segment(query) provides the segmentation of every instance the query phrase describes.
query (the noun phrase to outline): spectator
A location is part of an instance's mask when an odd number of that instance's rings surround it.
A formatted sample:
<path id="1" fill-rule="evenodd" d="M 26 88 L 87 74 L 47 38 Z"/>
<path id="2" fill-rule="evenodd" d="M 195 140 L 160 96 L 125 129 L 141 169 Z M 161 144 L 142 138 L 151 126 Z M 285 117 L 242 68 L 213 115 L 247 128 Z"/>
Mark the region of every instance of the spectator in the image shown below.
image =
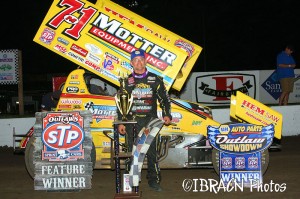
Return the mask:
<path id="1" fill-rule="evenodd" d="M 288 103 L 290 93 L 294 91 L 293 90 L 295 78 L 294 68 L 296 67 L 296 64 L 294 59 L 291 54 L 293 53 L 294 49 L 291 45 L 287 45 L 286 48 L 282 52 L 277 55 L 277 76 L 279 80 L 281 87 L 282 92 L 280 97 L 279 100 L 279 105 L 287 105 Z"/>
<path id="2" fill-rule="evenodd" d="M 58 91 L 50 92 L 48 93 L 43 96 L 42 98 L 41 111 L 53 111 L 56 107 L 60 97 L 61 93 L 62 93 L 61 90 L 56 90 Z"/>

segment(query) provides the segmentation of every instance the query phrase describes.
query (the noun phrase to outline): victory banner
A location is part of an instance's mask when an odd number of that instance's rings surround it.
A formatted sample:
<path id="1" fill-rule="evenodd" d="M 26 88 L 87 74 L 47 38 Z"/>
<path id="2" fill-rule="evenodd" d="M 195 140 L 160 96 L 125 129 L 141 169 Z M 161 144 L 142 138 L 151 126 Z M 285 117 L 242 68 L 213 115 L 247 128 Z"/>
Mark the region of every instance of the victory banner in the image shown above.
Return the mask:
<path id="1" fill-rule="evenodd" d="M 223 124 L 218 127 L 212 126 L 208 126 L 208 138 L 212 146 L 219 151 L 219 166 L 220 178 L 223 183 L 232 185 L 237 183 L 243 186 L 249 187 L 253 185 L 256 186 L 262 183 L 262 151 L 267 150 L 272 143 L 274 135 L 274 125 L 272 124 L 267 126 L 242 123 L 236 123 L 234 124 Z"/>
<path id="2" fill-rule="evenodd" d="M 120 85 L 118 79 L 121 74 L 131 73 L 132 69 L 130 62 L 130 53 L 136 49 L 143 49 L 146 53 L 147 67 L 149 71 L 163 77 L 166 86 L 168 90 L 174 84 L 176 77 L 183 76 L 183 68 L 192 68 L 192 65 L 187 65 L 187 60 L 192 60 L 196 58 L 196 48 L 199 56 L 201 48 L 152 23 L 154 27 L 161 31 L 161 35 L 166 35 L 173 39 L 168 42 L 144 30 L 138 26 L 132 24 L 132 21 L 128 20 L 133 15 L 135 20 L 144 19 L 120 6 L 110 1 L 98 1 L 96 5 L 86 1 L 76 0 L 54 0 L 43 22 L 35 36 L 34 41 L 71 61 L 96 74 L 116 85 Z M 190 50 L 190 55 L 185 49 L 188 45 Z M 115 14 L 121 12 L 125 14 Z"/>

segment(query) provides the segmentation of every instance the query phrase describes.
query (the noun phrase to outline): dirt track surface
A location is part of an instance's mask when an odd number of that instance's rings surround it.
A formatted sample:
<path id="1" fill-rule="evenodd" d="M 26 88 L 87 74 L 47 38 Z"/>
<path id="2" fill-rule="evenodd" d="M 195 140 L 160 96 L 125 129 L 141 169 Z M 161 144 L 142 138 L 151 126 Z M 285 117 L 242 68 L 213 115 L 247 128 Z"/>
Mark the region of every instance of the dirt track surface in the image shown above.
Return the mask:
<path id="1" fill-rule="evenodd" d="M 282 138 L 282 151 L 278 152 L 270 152 L 270 161 L 268 169 L 263 179 L 265 188 L 271 187 L 271 181 L 274 182 L 273 187 L 285 186 L 287 188 L 282 192 L 271 192 L 270 189 L 266 192 L 259 192 L 255 189 L 251 190 L 247 189 L 228 192 L 221 191 L 217 193 L 213 191 L 197 192 L 189 191 L 187 192 L 183 190 L 182 186 L 184 179 L 213 179 L 218 180 L 218 176 L 213 169 L 191 169 L 169 170 L 162 170 L 163 181 L 162 182 L 163 192 L 155 192 L 149 189 L 147 183 L 145 175 L 146 171 L 142 172 L 142 181 L 140 185 L 140 189 L 143 199 L 157 198 L 170 199 L 213 198 L 273 198 L 288 198 L 286 199 L 300 198 L 300 136 L 291 136 Z M 25 168 L 24 155 L 14 155 L 12 148 L 0 147 L 0 174 L 1 178 L 0 183 L 0 199 L 22 199 L 51 199 L 69 198 L 76 199 L 109 199 L 114 198 L 115 190 L 115 172 L 110 170 L 93 170 L 92 189 L 75 192 L 57 192 L 35 191 L 33 181 L 29 176 Z M 197 190 L 201 189 L 198 185 Z"/>

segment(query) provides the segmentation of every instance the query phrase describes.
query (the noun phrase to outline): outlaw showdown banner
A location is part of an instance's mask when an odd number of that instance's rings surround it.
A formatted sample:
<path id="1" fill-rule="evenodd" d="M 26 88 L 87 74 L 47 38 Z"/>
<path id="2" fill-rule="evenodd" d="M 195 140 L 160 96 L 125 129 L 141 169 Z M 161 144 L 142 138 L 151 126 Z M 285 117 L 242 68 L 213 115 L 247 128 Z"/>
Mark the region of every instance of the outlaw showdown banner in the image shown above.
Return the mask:
<path id="1" fill-rule="evenodd" d="M 147 66 L 148 70 L 163 77 L 167 88 L 172 87 L 177 90 L 180 90 L 201 51 L 201 47 L 194 44 L 155 24 L 112 2 L 106 0 L 98 1 L 95 5 L 86 1 L 78 0 L 54 0 L 54 1 L 38 31 L 35 36 L 34 41 L 64 57 L 119 86 L 118 78 L 120 74 L 127 73 L 131 73 L 132 68 L 130 64 L 130 53 L 135 49 L 142 49 L 146 51 Z"/>

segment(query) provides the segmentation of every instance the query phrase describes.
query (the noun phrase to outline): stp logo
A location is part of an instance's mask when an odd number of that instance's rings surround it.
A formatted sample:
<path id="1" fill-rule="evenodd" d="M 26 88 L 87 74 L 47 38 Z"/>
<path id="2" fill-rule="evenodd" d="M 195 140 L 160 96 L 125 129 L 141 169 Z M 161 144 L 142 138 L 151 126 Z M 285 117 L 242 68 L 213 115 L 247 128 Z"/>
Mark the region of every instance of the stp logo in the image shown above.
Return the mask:
<path id="1" fill-rule="evenodd" d="M 64 124 L 60 123 L 54 123 L 45 128 L 42 135 L 42 140 L 43 142 L 46 146 L 56 150 L 57 149 L 62 149 L 60 148 L 67 149 L 72 149 L 79 146 L 83 141 L 84 139 L 84 132 L 82 128 L 78 125 L 75 123 Z"/>

